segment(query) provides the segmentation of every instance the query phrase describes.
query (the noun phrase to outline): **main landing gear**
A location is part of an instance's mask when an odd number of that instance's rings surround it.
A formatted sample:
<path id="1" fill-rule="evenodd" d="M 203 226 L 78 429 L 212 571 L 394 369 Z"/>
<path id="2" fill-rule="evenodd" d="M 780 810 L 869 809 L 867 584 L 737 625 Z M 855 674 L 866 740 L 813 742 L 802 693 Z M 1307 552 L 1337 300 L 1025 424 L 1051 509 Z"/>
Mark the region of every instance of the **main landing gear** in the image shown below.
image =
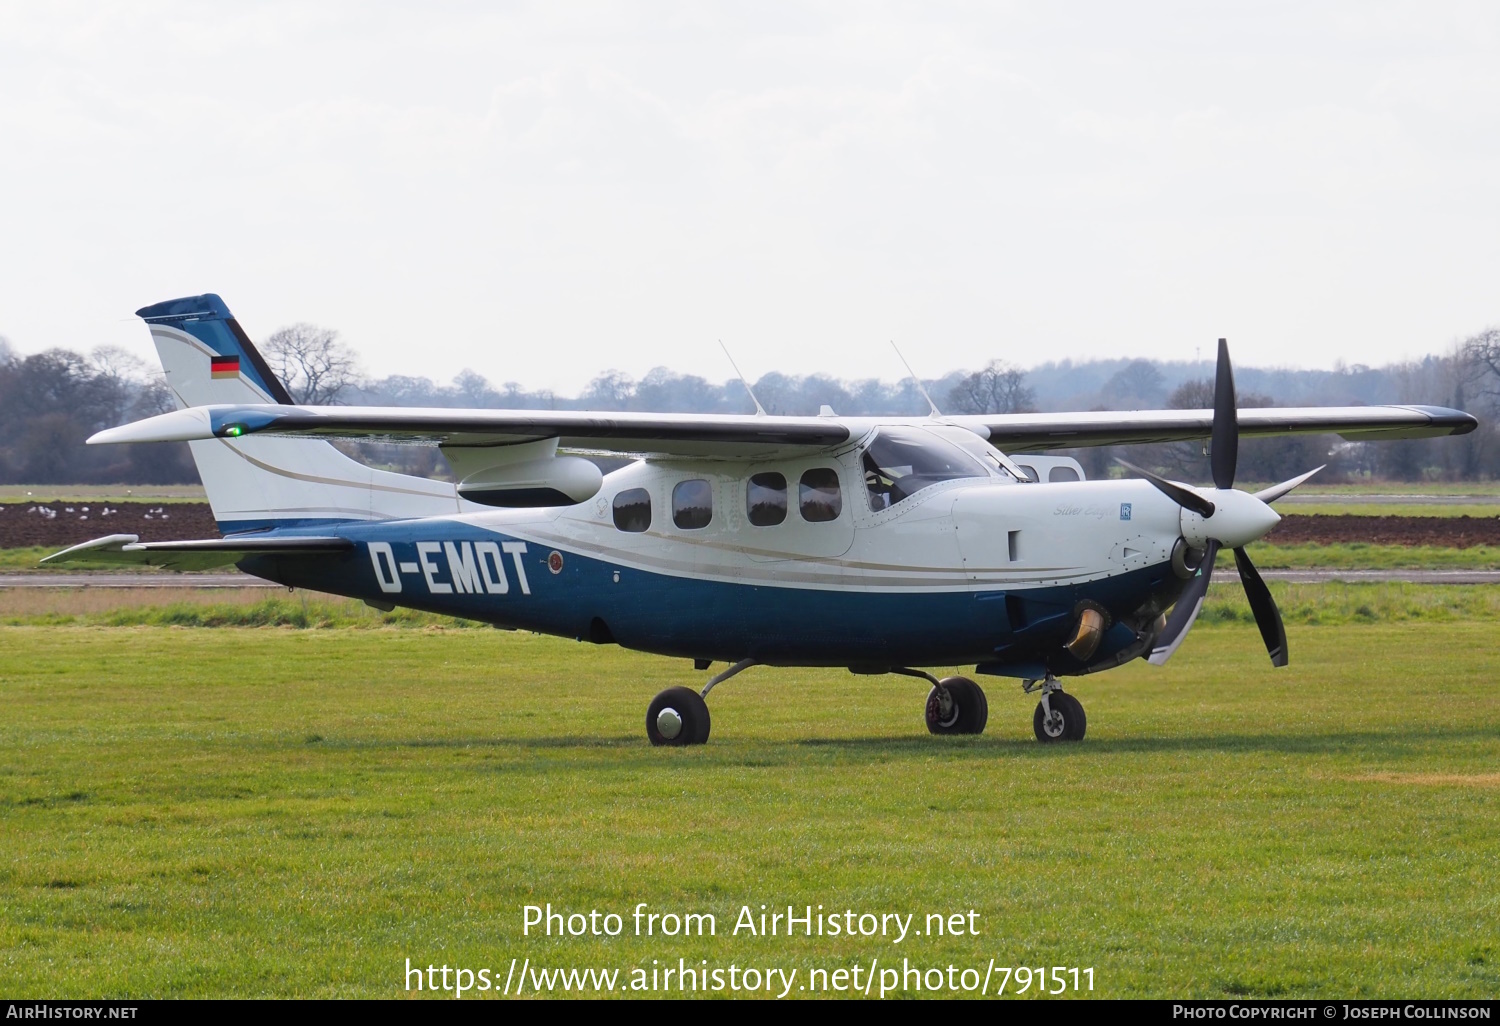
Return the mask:
<path id="1" fill-rule="evenodd" d="M 1062 691 L 1061 684 L 1050 675 L 1038 685 L 1033 681 L 1025 681 L 1022 688 L 1027 694 L 1040 688 L 1042 697 L 1035 710 L 1033 719 L 1034 733 L 1039 741 L 1045 743 L 1060 741 L 1079 741 L 1084 738 L 1087 724 L 1085 712 L 1080 702 L 1072 696 Z"/>
<path id="2" fill-rule="evenodd" d="M 749 658 L 734 664 L 709 680 L 700 693 L 682 686 L 669 688 L 657 695 L 647 708 L 646 727 L 648 738 L 655 746 L 682 746 L 704 744 L 709 740 L 711 720 L 705 697 L 718 684 L 757 664 Z M 928 730 L 935 735 L 975 735 L 983 733 L 988 719 L 987 697 L 975 681 L 959 676 L 939 679 L 924 671 L 899 666 L 854 670 L 863 673 L 893 673 L 924 679 L 932 684 L 923 711 Z M 1034 732 L 1040 743 L 1083 740 L 1087 727 L 1085 711 L 1078 700 L 1065 692 L 1056 677 L 1049 675 L 1044 681 L 1024 680 L 1024 693 L 1042 692 L 1033 717 Z"/>
<path id="3" fill-rule="evenodd" d="M 710 679 L 700 693 L 685 687 L 671 687 L 658 694 L 647 707 L 646 726 L 648 737 L 653 746 L 679 746 L 705 744 L 710 736 L 711 720 L 706 701 L 707 694 L 718 684 L 756 664 L 754 660 L 746 659 L 734 664 L 724 671 Z"/>
<path id="4" fill-rule="evenodd" d="M 924 671 L 902 667 L 891 667 L 886 672 L 925 679 L 932 684 L 924 710 L 924 717 L 929 732 L 936 735 L 979 734 L 983 732 L 987 723 L 988 713 L 987 699 L 982 689 L 973 680 L 957 676 L 940 679 Z"/>

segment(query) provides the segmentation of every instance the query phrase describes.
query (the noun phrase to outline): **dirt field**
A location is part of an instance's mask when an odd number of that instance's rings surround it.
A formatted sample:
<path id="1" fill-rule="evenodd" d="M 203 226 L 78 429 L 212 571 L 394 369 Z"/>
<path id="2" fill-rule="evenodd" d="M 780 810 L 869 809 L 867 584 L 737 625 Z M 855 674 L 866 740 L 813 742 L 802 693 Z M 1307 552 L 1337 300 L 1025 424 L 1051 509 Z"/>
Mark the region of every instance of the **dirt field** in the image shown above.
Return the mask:
<path id="1" fill-rule="evenodd" d="M 1354 515 L 1288 515 L 1264 541 L 1277 545 L 1370 543 L 1383 545 L 1436 546 L 1458 548 L 1500 544 L 1500 518 L 1460 516 L 1456 517 L 1371 516 Z"/>
<path id="2" fill-rule="evenodd" d="M 123 503 L 42 501 L 0 504 L 0 548 L 21 548 L 35 546 L 63 547 L 111 534 L 134 534 L 147 541 L 219 537 L 208 503 L 169 503 L 133 502 Z"/>

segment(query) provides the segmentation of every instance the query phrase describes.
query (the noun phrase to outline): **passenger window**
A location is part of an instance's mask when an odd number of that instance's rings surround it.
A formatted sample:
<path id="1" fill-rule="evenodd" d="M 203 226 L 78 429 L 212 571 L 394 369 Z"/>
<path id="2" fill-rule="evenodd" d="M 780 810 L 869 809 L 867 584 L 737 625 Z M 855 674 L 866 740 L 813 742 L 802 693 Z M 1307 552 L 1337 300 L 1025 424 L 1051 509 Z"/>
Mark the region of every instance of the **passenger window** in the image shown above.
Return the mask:
<path id="1" fill-rule="evenodd" d="M 613 500 L 613 517 L 615 525 L 620 531 L 634 533 L 646 532 L 651 526 L 652 515 L 650 495 L 645 488 L 633 488 L 618 493 Z"/>
<path id="2" fill-rule="evenodd" d="M 807 471 L 801 477 L 799 495 L 801 517 L 808 522 L 828 522 L 838 519 L 842 509 L 842 497 L 837 472 L 831 468 L 815 468 Z"/>
<path id="3" fill-rule="evenodd" d="M 1026 481 L 1035 483 L 1040 481 L 1036 468 L 1028 464 L 1019 464 L 1020 468 L 1026 476 Z"/>
<path id="4" fill-rule="evenodd" d="M 1049 483 L 1072 482 L 1076 482 L 1080 480 L 1080 476 L 1076 470 L 1070 467 L 1064 466 L 1054 466 L 1049 472 L 1048 479 Z"/>
<path id="5" fill-rule="evenodd" d="M 747 488 L 747 511 L 749 522 L 754 526 L 775 526 L 785 521 L 788 507 L 787 482 L 782 473 L 766 472 L 750 476 Z"/>
<path id="6" fill-rule="evenodd" d="M 708 526 L 712 518 L 712 490 L 709 482 L 701 479 L 695 479 L 680 482 L 673 488 L 672 503 L 674 524 L 680 529 L 689 530 L 701 529 Z"/>

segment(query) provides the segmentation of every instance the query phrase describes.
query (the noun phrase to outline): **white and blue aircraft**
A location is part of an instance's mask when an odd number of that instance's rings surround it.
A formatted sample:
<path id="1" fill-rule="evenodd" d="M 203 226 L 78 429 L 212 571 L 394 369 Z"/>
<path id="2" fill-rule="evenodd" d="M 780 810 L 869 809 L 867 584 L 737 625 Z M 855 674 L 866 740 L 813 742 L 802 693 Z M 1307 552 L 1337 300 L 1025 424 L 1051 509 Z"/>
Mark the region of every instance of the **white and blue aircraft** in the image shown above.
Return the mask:
<path id="1" fill-rule="evenodd" d="M 65 550 L 45 560 L 199 569 L 229 565 L 280 584 L 359 598 L 380 609 L 404 606 L 693 661 L 699 671 L 726 664 L 701 690 L 671 687 L 649 703 L 645 730 L 653 745 L 700 745 L 711 733 L 707 696 L 716 685 L 752 666 L 841 666 L 858 673 L 899 673 L 927 680 L 926 724 L 933 734 L 979 734 L 987 724 L 987 697 L 967 676 L 939 679 L 921 667 L 974 664 L 976 673 L 1010 676 L 1041 696 L 1032 721 L 1039 742 L 1083 739 L 1085 710 L 1059 681 L 1144 658 L 1160 666 L 1180 646 L 1201 607 L 1219 548 L 1230 547 L 1272 662 L 1287 663 L 1286 635 L 1276 605 L 1245 549 L 1280 520 L 1269 504 L 1315 474 L 1313 470 L 1254 494 L 1233 489 L 1239 435 L 1336 432 L 1347 439 L 1414 438 L 1469 433 L 1478 423 L 1466 412 L 1423 406 L 1237 410 L 1227 346 L 1220 340 L 1214 410 L 983 415 L 910 417 L 801 417 L 296 406 L 217 294 L 166 301 L 142 309 L 179 410 L 95 434 L 90 444 L 188 441 L 223 538 L 141 543 L 135 535 L 113 535 Z M 1135 467 L 1133 479 L 1085 481 L 1075 460 L 1005 454 L 1118 443 L 1153 443 L 1210 438 L 1213 489 L 1172 482 Z M 328 438 L 436 444 L 454 469 L 457 484 L 379 471 L 343 455 Z M 633 456 L 632 463 L 605 476 L 585 455 Z"/>

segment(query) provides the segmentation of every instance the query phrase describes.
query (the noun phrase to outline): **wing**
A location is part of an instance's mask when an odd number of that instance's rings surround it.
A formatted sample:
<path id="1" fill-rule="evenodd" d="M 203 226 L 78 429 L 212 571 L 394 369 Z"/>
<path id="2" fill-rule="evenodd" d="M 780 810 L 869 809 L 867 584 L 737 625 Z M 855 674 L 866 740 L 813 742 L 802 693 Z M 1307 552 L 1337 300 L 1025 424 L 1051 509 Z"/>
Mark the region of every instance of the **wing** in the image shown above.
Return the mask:
<path id="1" fill-rule="evenodd" d="M 1104 445 L 1160 443 L 1209 438 L 1212 426 L 1213 410 L 1151 411 L 1007 414 L 948 418 L 983 435 L 998 448 L 1009 451 L 1031 451 Z M 1242 437 L 1334 433 L 1348 440 L 1391 440 L 1467 434 L 1478 426 L 1477 418 L 1461 411 L 1431 406 L 1365 406 L 1361 407 L 1255 408 L 1238 410 L 1239 433 Z"/>
<path id="2" fill-rule="evenodd" d="M 611 413 L 360 407 L 313 407 L 266 405 L 216 405 L 188 408 L 100 432 L 89 439 L 90 444 L 234 438 L 259 434 L 435 444 L 447 447 L 492 447 L 556 438 L 563 449 L 645 455 L 753 457 L 823 449 L 847 443 L 879 424 L 931 424 L 930 418 L 860 418 Z M 1016 414 L 943 417 L 942 422 L 967 427 L 1002 450 L 1031 451 L 1087 446 L 1182 441 L 1210 436 L 1212 410 Z M 1477 427 L 1477 419 L 1461 411 L 1425 406 L 1370 406 L 1239 410 L 1240 433 L 1246 437 L 1298 433 L 1336 433 L 1347 439 L 1400 439 L 1467 433 Z"/>
<path id="3" fill-rule="evenodd" d="M 346 539 L 331 537 L 250 537 L 154 542 L 140 543 L 137 535 L 119 534 L 101 538 L 77 545 L 41 559 L 41 564 L 90 563 L 123 566 L 150 566 L 181 570 L 200 570 L 231 565 L 251 555 L 305 555 L 333 553 L 354 550 L 354 543 Z"/>
<path id="4" fill-rule="evenodd" d="M 848 442 L 854 436 L 843 418 L 758 416 L 356 407 L 253 406 L 205 406 L 180 410 L 98 433 L 89 439 L 90 444 L 230 438 L 259 434 L 435 444 L 447 447 L 492 447 L 558 438 L 561 449 L 641 454 L 750 457 L 793 449 L 816 450 Z"/>

